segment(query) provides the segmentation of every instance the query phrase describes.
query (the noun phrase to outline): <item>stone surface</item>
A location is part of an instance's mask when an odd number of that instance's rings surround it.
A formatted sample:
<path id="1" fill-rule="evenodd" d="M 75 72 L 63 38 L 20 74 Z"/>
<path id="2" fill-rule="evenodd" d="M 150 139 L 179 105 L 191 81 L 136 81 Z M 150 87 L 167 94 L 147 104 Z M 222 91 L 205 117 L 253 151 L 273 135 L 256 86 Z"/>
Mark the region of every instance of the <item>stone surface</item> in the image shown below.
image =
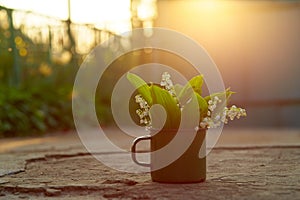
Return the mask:
<path id="1" fill-rule="evenodd" d="M 187 184 L 164 184 L 152 182 L 149 173 L 127 173 L 114 170 L 105 166 L 88 153 L 80 144 L 78 138 L 72 134 L 64 136 L 50 143 L 46 138 L 42 143 L 29 146 L 7 149 L 0 154 L 0 160 L 2 172 L 0 179 L 0 199 L 128 199 L 255 199 L 300 199 L 300 136 L 296 130 L 292 135 L 280 138 L 281 142 L 275 143 L 277 134 L 267 133 L 261 130 L 264 142 L 257 145 L 255 141 L 255 137 L 247 132 L 236 132 L 235 137 L 232 131 L 229 135 L 225 133 L 221 136 L 227 140 L 231 137 L 238 138 L 249 138 L 248 143 L 243 142 L 232 144 L 228 142 L 220 141 L 222 145 L 218 145 L 209 155 L 207 159 L 207 179 L 205 183 Z M 122 153 L 114 153 L 114 155 L 122 157 Z M 254 141 L 250 145 L 249 141 Z"/>

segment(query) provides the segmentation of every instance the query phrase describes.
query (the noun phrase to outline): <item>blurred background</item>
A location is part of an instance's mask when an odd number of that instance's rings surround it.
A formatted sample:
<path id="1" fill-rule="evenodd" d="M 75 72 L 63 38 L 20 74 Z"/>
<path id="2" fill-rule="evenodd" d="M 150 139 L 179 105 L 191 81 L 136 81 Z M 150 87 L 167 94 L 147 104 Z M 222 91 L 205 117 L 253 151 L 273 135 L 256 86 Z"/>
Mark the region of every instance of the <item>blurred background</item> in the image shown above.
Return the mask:
<path id="1" fill-rule="evenodd" d="M 262 1 L 241 1 L 178 0 L 48 0 L 28 0 L 24 1 L 12 0 L 0 0 L 0 137 L 20 136 L 56 131 L 74 129 L 71 106 L 72 96 L 76 95 L 72 90 L 73 82 L 78 68 L 88 53 L 96 46 L 110 37 L 119 35 L 125 31 L 143 27 L 160 27 L 169 28 L 185 34 L 195 40 L 206 49 L 220 70 L 226 87 L 230 87 L 238 93 L 233 96 L 232 103 L 247 108 L 248 118 L 231 122 L 230 127 L 273 128 L 300 128 L 300 55 L 300 1 L 282 1 L 278 0 Z M 109 93 L 105 98 L 105 91 L 101 91 L 101 98 L 96 99 L 97 103 L 96 109 L 101 122 L 108 125 L 112 122 L 108 114 L 110 108 Z M 113 71 L 107 74 L 107 79 L 113 79 L 114 75 Z"/>

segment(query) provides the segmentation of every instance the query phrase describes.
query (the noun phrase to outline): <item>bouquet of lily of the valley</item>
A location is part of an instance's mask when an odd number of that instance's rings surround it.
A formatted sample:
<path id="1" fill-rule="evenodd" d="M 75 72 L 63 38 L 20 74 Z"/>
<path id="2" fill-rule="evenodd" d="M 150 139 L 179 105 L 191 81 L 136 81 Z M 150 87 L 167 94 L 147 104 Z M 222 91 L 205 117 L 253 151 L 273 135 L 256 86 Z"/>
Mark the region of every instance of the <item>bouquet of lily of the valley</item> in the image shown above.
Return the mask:
<path id="1" fill-rule="evenodd" d="M 163 72 L 160 84 L 151 83 L 147 83 L 140 77 L 132 73 L 127 73 L 127 78 L 136 89 L 137 93 L 134 97 L 137 104 L 136 109 L 133 111 L 139 116 L 139 123 L 149 129 L 152 127 L 152 122 L 154 119 L 154 115 L 151 115 L 150 109 L 152 105 L 159 104 L 164 107 L 167 115 L 167 119 L 164 126 L 166 128 L 176 128 L 180 122 L 182 112 L 186 105 L 190 102 L 192 89 L 192 94 L 196 97 L 198 103 L 199 119 L 199 123 L 196 129 L 203 128 L 214 128 L 219 126 L 224 123 L 227 124 L 229 120 L 240 119 L 238 118 L 246 116 L 246 110 L 233 105 L 228 108 L 228 103 L 230 98 L 233 93 L 229 88 L 224 91 L 206 96 L 202 96 L 203 75 L 199 75 L 194 77 L 185 85 L 176 84 L 174 85 L 168 72 Z"/>

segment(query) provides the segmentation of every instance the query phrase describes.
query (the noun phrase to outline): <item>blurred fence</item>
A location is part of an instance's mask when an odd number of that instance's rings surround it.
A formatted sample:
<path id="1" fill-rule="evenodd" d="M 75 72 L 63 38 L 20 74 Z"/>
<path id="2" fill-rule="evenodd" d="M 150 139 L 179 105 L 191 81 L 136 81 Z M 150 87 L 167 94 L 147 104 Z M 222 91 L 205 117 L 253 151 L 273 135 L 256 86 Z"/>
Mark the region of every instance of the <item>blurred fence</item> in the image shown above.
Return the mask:
<path id="1" fill-rule="evenodd" d="M 73 93 L 72 87 L 78 68 L 87 54 L 97 45 L 115 34 L 107 30 L 100 30 L 91 25 L 78 24 L 72 23 L 68 20 L 61 20 L 30 12 L 5 8 L 0 6 L 0 137 L 6 137 L 28 135 L 45 132 L 61 130 L 67 130 L 74 127 L 72 115 L 72 105 L 71 101 Z M 106 119 L 105 111 L 109 105 L 99 101 L 96 107 L 97 112 L 101 112 L 101 116 Z M 119 37 L 114 37 L 118 39 L 111 41 L 119 43 Z"/>
<path id="2" fill-rule="evenodd" d="M 0 6 L 0 57 L 1 61 L 0 70 L 1 84 L 6 84 L 16 86 L 30 77 L 30 74 L 39 73 L 46 76 L 50 74 L 55 66 L 71 66 L 75 69 L 81 62 L 84 56 L 94 47 L 114 34 L 110 31 L 98 29 L 91 25 L 76 24 L 72 23 L 68 20 L 61 20 L 26 11 L 16 10 L 6 8 Z"/>

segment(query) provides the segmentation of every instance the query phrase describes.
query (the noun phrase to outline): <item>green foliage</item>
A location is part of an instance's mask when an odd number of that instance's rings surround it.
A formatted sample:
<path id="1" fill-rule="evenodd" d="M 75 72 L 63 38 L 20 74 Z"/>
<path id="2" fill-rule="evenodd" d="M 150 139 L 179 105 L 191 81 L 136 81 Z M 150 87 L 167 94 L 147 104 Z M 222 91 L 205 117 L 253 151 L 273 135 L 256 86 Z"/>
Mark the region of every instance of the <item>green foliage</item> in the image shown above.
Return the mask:
<path id="1" fill-rule="evenodd" d="M 202 93 L 203 77 L 202 75 L 198 75 L 198 76 L 193 77 L 184 87 L 180 86 L 179 87 L 177 83 L 177 92 L 179 101 L 181 105 L 183 105 L 187 103 L 191 97 L 191 96 L 193 92 L 196 96 L 197 93 L 199 97 L 200 95 L 199 99 L 198 96 L 197 98 L 201 101 L 201 99 L 200 99 Z M 199 105 L 204 106 L 205 106 L 202 102 L 199 102 Z M 179 89 L 180 88 L 182 89 Z"/>
<path id="2" fill-rule="evenodd" d="M 127 78 L 136 89 L 138 93 L 142 95 L 145 100 L 147 101 L 150 106 L 152 105 L 159 104 L 164 107 L 167 114 L 167 119 L 164 128 L 176 128 L 180 123 L 181 117 L 181 113 L 180 108 L 178 105 L 178 100 L 181 105 L 185 105 L 191 98 L 192 94 L 196 95 L 198 102 L 199 107 L 199 111 L 202 115 L 201 120 L 204 116 L 204 113 L 207 113 L 207 103 L 201 95 L 202 91 L 203 80 L 203 76 L 201 75 L 193 77 L 184 87 L 178 84 L 177 83 L 174 87 L 178 99 L 174 98 L 168 91 L 157 85 L 153 84 L 149 85 L 142 79 L 138 76 L 131 73 L 127 73 Z M 151 119 L 156 118 L 150 111 Z M 131 108 L 131 113 L 134 112 Z"/>
<path id="3" fill-rule="evenodd" d="M 194 92 L 199 93 L 197 94 L 202 95 L 202 87 L 204 80 L 203 82 L 203 77 L 202 75 L 198 75 L 198 76 L 193 77 L 184 87 L 180 92 L 178 98 L 179 96 L 179 99 L 183 97 L 183 96 L 188 94 L 190 90 L 194 90 Z"/>
<path id="4" fill-rule="evenodd" d="M 206 100 L 201 96 L 202 94 L 202 86 L 204 82 L 203 77 L 203 75 L 198 75 L 189 80 L 189 81 L 184 87 L 177 84 L 175 85 L 177 89 L 176 93 L 178 94 L 178 98 L 181 105 L 185 105 L 190 99 L 192 94 L 196 95 L 198 103 L 200 116 L 200 122 L 205 117 L 208 110 L 208 105 Z"/>
<path id="5" fill-rule="evenodd" d="M 138 93 L 142 95 L 142 96 L 147 102 L 150 106 L 154 105 L 155 104 L 159 104 L 164 107 L 167 115 L 167 119 L 165 124 L 165 128 L 170 128 L 174 127 L 174 124 L 179 124 L 180 122 L 181 116 L 179 107 L 177 105 L 177 101 L 171 96 L 169 92 L 163 89 L 157 85 L 151 84 L 150 86 L 142 79 L 138 76 L 134 74 L 130 73 L 127 73 L 127 78 L 135 88 L 136 88 Z M 150 113 L 153 117 L 155 117 L 155 113 L 154 112 Z"/>
<path id="6" fill-rule="evenodd" d="M 73 128 L 71 93 L 73 82 L 77 68 L 74 60 L 64 65 L 52 62 L 50 58 L 50 48 L 45 48 L 46 43 L 35 43 L 29 37 L 22 33 L 21 29 L 7 28 L 0 27 L 0 137 L 24 136 L 28 135 L 39 134 L 50 131 L 63 130 Z"/>
<path id="7" fill-rule="evenodd" d="M 195 93 L 197 98 L 199 108 L 200 116 L 200 121 L 202 121 L 205 116 L 206 118 L 206 116 L 208 109 L 208 104 L 206 100 L 200 95 L 197 93 Z"/>
<path id="8" fill-rule="evenodd" d="M 59 89 L 52 87 L 39 86 L 37 87 L 17 89 L 1 86 L 0 101 L 0 137 L 7 137 L 16 136 L 31 135 L 46 132 L 44 131 L 63 130 L 69 129 L 73 127 L 70 92 L 71 92 L 70 87 L 62 87 Z"/>
<path id="9" fill-rule="evenodd" d="M 185 110 L 185 106 L 193 100 L 192 97 L 196 97 L 198 104 L 199 112 L 200 116 L 199 123 L 206 117 L 208 117 L 209 109 L 208 102 L 216 96 L 220 99 L 226 98 L 225 99 L 224 103 L 226 107 L 230 97 L 234 93 L 228 88 L 225 92 L 215 93 L 206 97 L 202 97 L 202 86 L 204 81 L 202 75 L 195 76 L 184 86 L 177 84 L 172 88 L 175 90 L 176 95 L 175 97 L 171 95 L 170 91 L 169 91 L 162 87 L 151 83 L 150 86 L 142 79 L 138 76 L 131 73 L 127 73 L 127 78 L 136 89 L 139 94 L 145 99 L 150 106 L 157 104 L 163 106 L 167 114 L 167 119 L 164 126 L 166 128 L 175 128 L 179 126 L 182 114 L 181 109 Z M 138 106 L 131 106 L 130 111 L 132 116 Z M 156 117 L 150 112 L 150 117 L 152 120 Z M 193 110 L 189 110 L 187 112 L 193 115 Z M 194 109 L 190 105 L 188 109 Z M 132 105 L 133 100 L 131 100 Z M 136 120 L 137 118 L 133 118 Z"/>
<path id="10" fill-rule="evenodd" d="M 152 84 L 150 87 L 151 95 L 153 101 L 152 102 L 153 106 L 155 104 L 159 104 L 164 107 L 167 114 L 167 119 L 164 128 L 177 128 L 173 126 L 176 126 L 180 124 L 181 116 L 180 108 L 178 107 L 177 102 L 171 95 L 169 92 L 163 89 L 158 86 Z M 151 116 L 154 117 L 156 116 Z"/>
<path id="11" fill-rule="evenodd" d="M 151 106 L 153 103 L 153 98 L 152 100 L 153 95 L 151 94 L 152 88 L 142 79 L 138 76 L 132 73 L 127 73 L 127 78 L 131 83 L 143 97 L 148 103 Z"/>
<path id="12" fill-rule="evenodd" d="M 52 131 L 63 130 L 73 128 L 72 103 L 71 97 L 74 80 L 79 66 L 84 56 L 75 51 L 74 41 L 70 33 L 66 39 L 64 34 L 59 38 L 52 36 L 56 35 L 55 27 L 48 27 L 45 33 L 44 27 L 36 27 L 29 35 L 26 26 L 21 25 L 19 29 L 10 25 L 11 15 L 12 11 L 1 6 L 2 15 L 0 21 L 0 137 L 23 136 Z M 99 121 L 107 123 L 111 122 L 108 98 L 110 94 L 103 94 L 104 101 L 96 102 L 96 109 L 97 113 L 101 113 Z M 66 23 L 62 21 L 61 28 L 65 28 Z M 107 77 L 110 80 L 114 75 Z M 67 42 L 62 42 L 61 37 Z"/>

